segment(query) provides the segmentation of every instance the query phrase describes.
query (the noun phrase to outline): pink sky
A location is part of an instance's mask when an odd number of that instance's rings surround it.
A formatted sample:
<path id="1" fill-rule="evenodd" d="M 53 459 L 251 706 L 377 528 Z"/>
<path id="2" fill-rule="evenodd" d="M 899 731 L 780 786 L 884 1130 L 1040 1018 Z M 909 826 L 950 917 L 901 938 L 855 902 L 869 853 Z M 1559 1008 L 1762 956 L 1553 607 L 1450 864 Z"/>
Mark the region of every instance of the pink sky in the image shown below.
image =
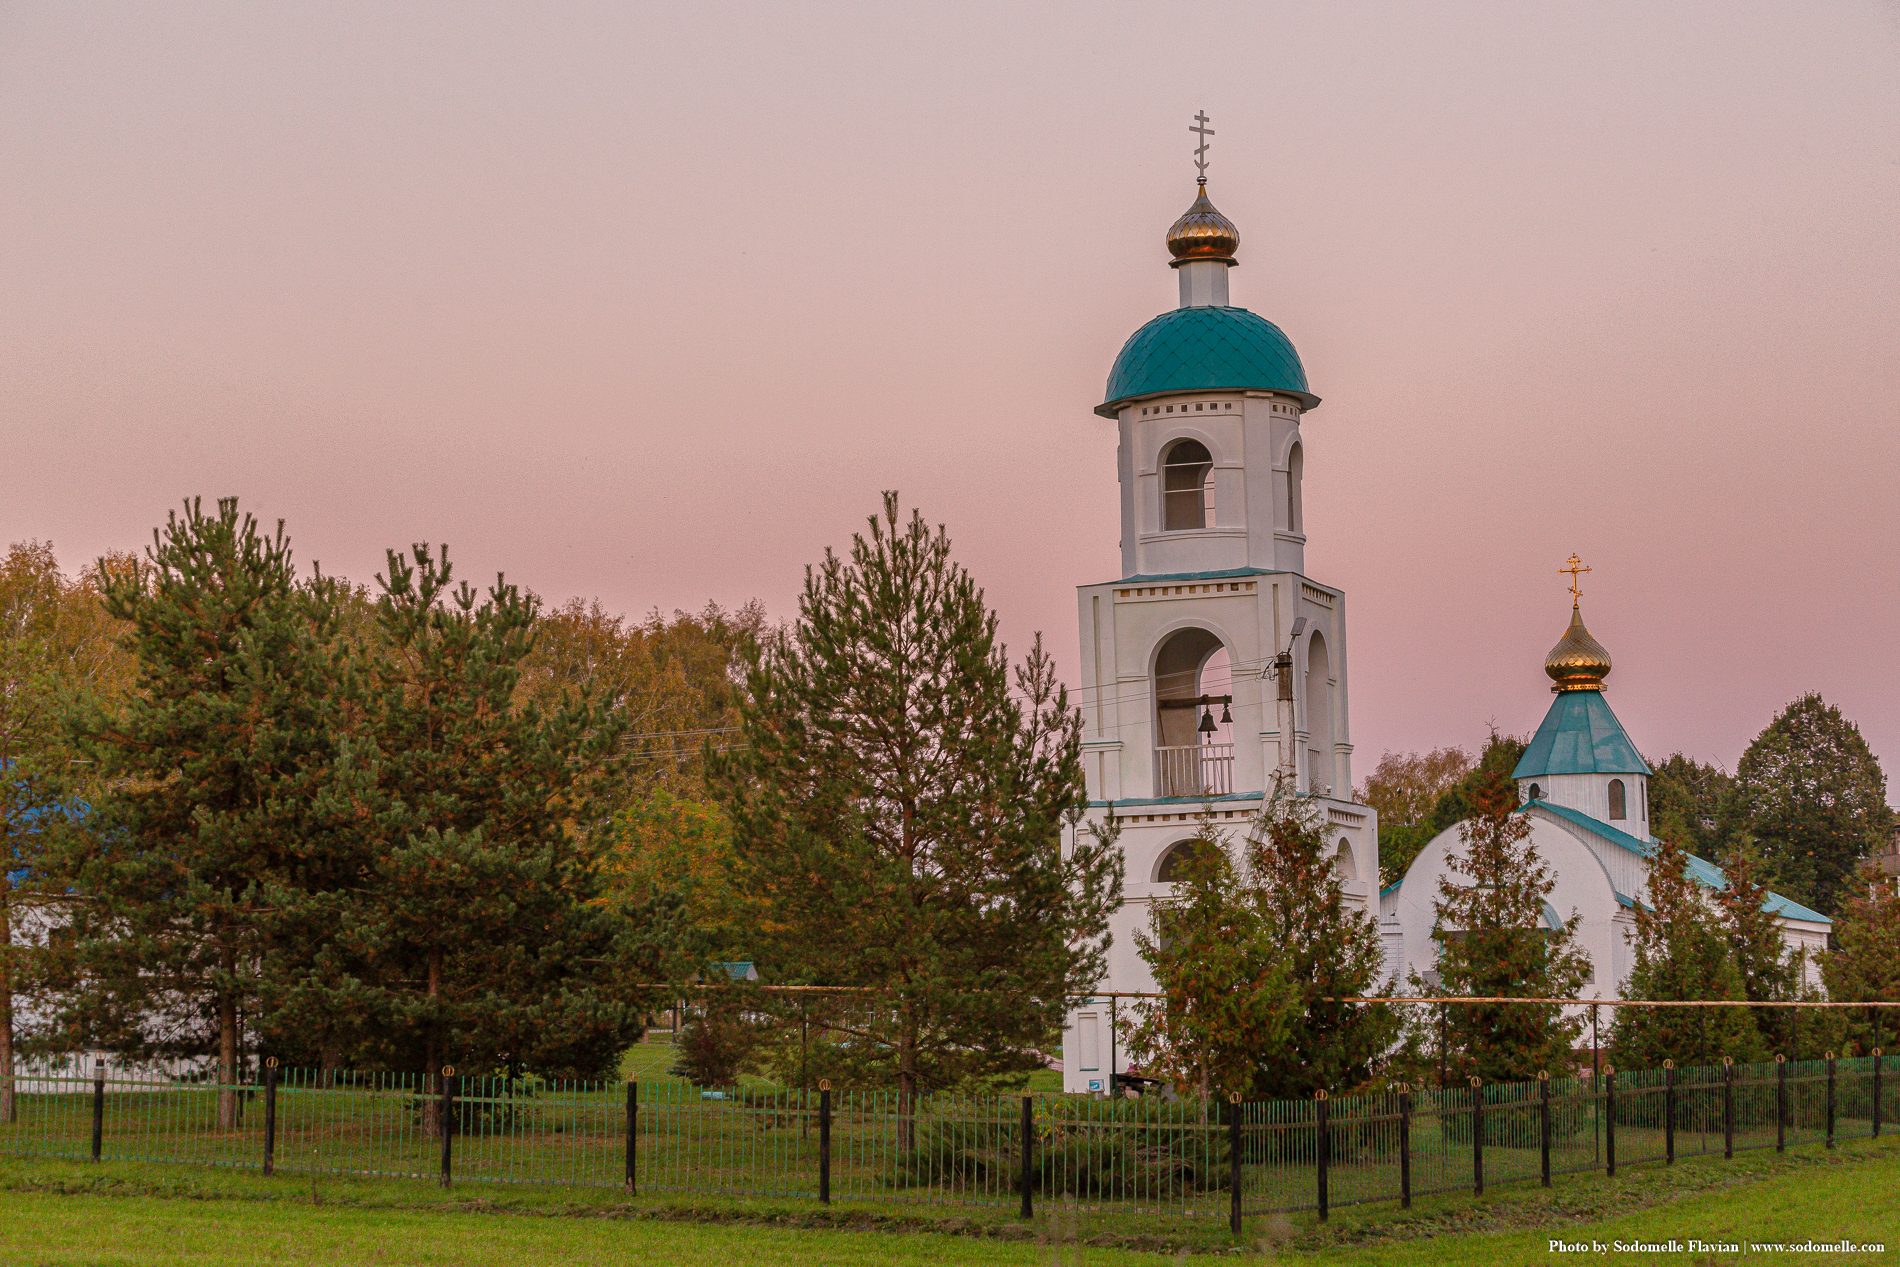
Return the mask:
<path id="1" fill-rule="evenodd" d="M 1018 648 L 1039 628 L 1073 673 L 1076 586 L 1117 573 L 1113 426 L 1090 413 L 1121 341 L 1175 298 L 1162 235 L 1192 198 L 1190 115 L 1213 116 L 1211 196 L 1243 231 L 1233 298 L 1289 332 L 1325 405 L 1305 424 L 1310 573 L 1349 592 L 1357 772 L 1381 753 L 1532 730 L 1549 702 L 1540 661 L 1566 623 L 1563 558 L 1586 557 L 1586 619 L 1617 660 L 1609 697 L 1640 748 L 1733 763 L 1778 706 L 1812 688 L 1841 705 L 1900 777 L 1900 491 L 1900 10 L 1892 4 L 818 4 L 14 4 L 0 8 L 0 448 L 8 477 L 0 539 L 51 538 L 69 567 L 108 547 L 136 547 L 182 496 L 237 494 L 264 518 L 286 517 L 303 559 L 366 580 L 391 544 L 444 539 L 470 577 L 501 570 L 551 599 L 589 595 L 628 613 L 758 599 L 789 615 L 804 565 L 847 539 L 889 486 L 947 525 Z"/>

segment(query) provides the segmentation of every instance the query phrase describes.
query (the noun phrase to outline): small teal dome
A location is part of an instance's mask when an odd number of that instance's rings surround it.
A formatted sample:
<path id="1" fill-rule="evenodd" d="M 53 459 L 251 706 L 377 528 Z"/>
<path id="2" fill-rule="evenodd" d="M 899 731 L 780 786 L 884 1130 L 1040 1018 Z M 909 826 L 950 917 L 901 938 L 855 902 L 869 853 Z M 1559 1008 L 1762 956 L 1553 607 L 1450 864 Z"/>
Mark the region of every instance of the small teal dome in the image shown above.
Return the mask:
<path id="1" fill-rule="evenodd" d="M 1300 398 L 1304 408 L 1314 408 L 1320 400 L 1309 393 L 1302 364 L 1291 342 L 1276 325 L 1241 307 L 1181 307 L 1157 316 L 1134 333 L 1121 350 L 1108 377 L 1105 403 L 1095 409 L 1102 417 L 1117 417 L 1120 407 L 1134 399 L 1174 392 L 1232 389 L 1278 391 Z"/>

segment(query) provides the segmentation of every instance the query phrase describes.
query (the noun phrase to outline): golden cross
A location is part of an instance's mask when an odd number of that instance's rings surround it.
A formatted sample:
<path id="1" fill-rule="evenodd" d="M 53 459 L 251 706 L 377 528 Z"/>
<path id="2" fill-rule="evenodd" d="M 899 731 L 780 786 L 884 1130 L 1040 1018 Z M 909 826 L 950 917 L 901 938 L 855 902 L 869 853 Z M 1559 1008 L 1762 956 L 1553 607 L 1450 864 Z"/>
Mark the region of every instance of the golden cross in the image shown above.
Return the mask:
<path id="1" fill-rule="evenodd" d="M 1574 554 L 1569 557 L 1567 567 L 1559 569 L 1560 574 L 1569 574 L 1571 578 L 1570 591 L 1573 595 L 1573 599 L 1580 600 L 1581 591 L 1578 585 L 1579 574 L 1591 572 L 1591 568 L 1582 564 L 1578 555 Z"/>

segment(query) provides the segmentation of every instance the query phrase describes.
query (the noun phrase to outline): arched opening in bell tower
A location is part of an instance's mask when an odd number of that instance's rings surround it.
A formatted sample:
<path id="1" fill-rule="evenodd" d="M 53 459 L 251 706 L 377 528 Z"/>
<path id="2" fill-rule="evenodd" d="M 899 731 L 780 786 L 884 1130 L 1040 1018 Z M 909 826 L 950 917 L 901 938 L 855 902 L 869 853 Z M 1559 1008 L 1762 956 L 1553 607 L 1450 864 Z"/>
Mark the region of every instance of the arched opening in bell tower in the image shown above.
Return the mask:
<path id="1" fill-rule="evenodd" d="M 1322 634 L 1315 632 L 1308 643 L 1304 696 L 1304 718 L 1308 739 L 1306 787 L 1309 792 L 1322 795 L 1331 794 L 1333 778 L 1332 672 L 1327 644 Z"/>
<path id="2" fill-rule="evenodd" d="M 1158 795 L 1165 796 L 1197 796 L 1224 795 L 1233 791 L 1233 722 L 1231 708 L 1231 664 L 1228 651 L 1217 636 L 1203 628 L 1178 629 L 1163 642 L 1155 657 L 1153 674 Z"/>

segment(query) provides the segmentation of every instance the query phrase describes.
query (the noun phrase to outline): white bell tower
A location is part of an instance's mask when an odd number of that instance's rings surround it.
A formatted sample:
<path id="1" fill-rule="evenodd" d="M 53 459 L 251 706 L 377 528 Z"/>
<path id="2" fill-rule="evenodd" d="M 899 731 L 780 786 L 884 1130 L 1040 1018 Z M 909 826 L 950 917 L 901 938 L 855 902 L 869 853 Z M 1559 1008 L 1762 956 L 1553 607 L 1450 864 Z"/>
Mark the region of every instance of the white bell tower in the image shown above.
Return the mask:
<path id="1" fill-rule="evenodd" d="M 1172 893 L 1170 855 L 1209 817 L 1239 839 L 1279 778 L 1319 803 L 1349 900 L 1378 912 L 1377 813 L 1352 799 L 1345 595 L 1304 574 L 1303 419 L 1318 406 L 1290 340 L 1270 321 L 1228 303 L 1228 270 L 1237 266 L 1238 230 L 1207 198 L 1204 173 L 1197 198 L 1166 239 L 1180 282 L 1180 305 L 1136 330 L 1115 360 L 1098 414 L 1118 424 L 1122 575 L 1117 580 L 1079 587 L 1084 753 L 1092 818 L 1114 814 L 1123 824 L 1125 906 L 1115 919 L 1105 995 L 1072 1013 L 1064 1050 L 1065 1090 L 1106 1091 L 1110 1072 L 1128 1068 L 1109 1036 L 1110 992 L 1154 989 L 1131 933 L 1147 924 L 1151 902 Z"/>

